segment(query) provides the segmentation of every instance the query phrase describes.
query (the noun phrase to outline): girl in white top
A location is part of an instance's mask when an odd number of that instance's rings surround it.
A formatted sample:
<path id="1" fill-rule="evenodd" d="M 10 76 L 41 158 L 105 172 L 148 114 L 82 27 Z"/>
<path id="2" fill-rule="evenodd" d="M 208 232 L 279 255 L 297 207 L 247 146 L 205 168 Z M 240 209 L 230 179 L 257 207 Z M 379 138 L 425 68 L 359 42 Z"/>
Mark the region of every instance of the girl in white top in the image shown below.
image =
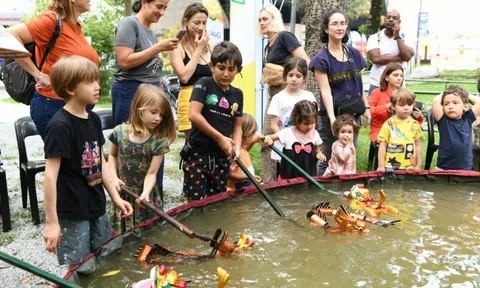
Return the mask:
<path id="1" fill-rule="evenodd" d="M 271 117 L 271 128 L 275 134 L 282 129 L 287 128 L 291 126 L 290 121 L 291 115 L 293 108 L 297 102 L 304 100 L 315 102 L 315 97 L 311 92 L 301 89 L 306 80 L 308 68 L 307 63 L 304 59 L 294 56 L 288 58 L 285 63 L 283 75 L 285 81 L 287 85 L 285 89 L 276 94 L 272 99 L 270 106 L 267 112 Z M 281 159 L 276 153 L 272 151 L 271 157 L 273 160 L 280 161 Z M 283 145 L 277 140 L 274 145 L 281 151 L 283 149 Z"/>

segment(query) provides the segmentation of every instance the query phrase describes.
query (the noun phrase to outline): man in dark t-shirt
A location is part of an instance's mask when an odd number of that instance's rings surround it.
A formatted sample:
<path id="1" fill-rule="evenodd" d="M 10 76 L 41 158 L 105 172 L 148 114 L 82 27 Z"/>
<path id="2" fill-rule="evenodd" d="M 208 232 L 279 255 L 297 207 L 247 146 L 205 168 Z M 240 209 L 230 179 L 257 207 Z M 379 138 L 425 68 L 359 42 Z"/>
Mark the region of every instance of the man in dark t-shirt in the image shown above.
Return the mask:
<path id="1" fill-rule="evenodd" d="M 45 136 L 45 156 L 47 160 L 44 179 L 44 186 L 46 222 L 44 236 L 47 251 L 57 252 L 57 257 L 60 265 L 68 264 L 70 269 L 76 264 L 80 262 L 89 254 L 96 251 L 102 244 L 110 238 L 110 224 L 105 209 L 106 201 L 102 183 L 104 184 L 114 204 L 120 208 L 125 215 L 131 215 L 133 210 L 129 202 L 122 200 L 109 178 L 108 169 L 102 170 L 106 166 L 102 152 L 102 147 L 105 142 L 102 132 L 100 118 L 94 113 L 85 109 L 88 104 L 97 104 L 99 96 L 99 72 L 97 67 L 92 61 L 80 56 L 71 56 L 62 58 L 53 65 L 50 74 L 52 86 L 56 94 L 66 100 L 66 105 L 54 115 L 47 126 Z"/>
<path id="2" fill-rule="evenodd" d="M 241 90 L 230 85 L 236 75 L 241 71 L 242 59 L 240 52 L 236 46 L 227 40 L 215 46 L 212 52 L 210 66 L 213 72 L 213 77 L 204 77 L 196 82 L 191 97 L 191 106 L 189 116 L 192 126 L 190 136 L 182 154 L 184 177 L 183 195 L 190 201 L 197 200 L 226 191 L 230 164 L 229 158 L 234 151 L 236 155 L 240 155 L 241 139 L 242 139 L 241 120 L 243 113 L 243 94 Z"/>

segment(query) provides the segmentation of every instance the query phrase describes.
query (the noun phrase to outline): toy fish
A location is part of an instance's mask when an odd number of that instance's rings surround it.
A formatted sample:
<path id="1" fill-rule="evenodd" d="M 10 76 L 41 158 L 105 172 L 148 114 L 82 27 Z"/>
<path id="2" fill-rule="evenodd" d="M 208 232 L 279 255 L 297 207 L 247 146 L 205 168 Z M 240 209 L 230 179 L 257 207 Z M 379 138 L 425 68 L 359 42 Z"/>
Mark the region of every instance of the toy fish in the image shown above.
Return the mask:
<path id="1" fill-rule="evenodd" d="M 350 215 L 343 205 L 341 205 L 336 209 L 331 209 L 327 203 L 322 203 L 316 206 L 319 207 L 314 211 L 309 211 L 307 214 L 307 218 L 316 226 L 320 227 L 324 227 L 326 231 L 333 233 L 338 233 L 346 231 L 354 232 L 358 232 L 364 234 L 371 232 L 366 227 L 366 225 L 364 221 Z M 338 227 L 331 227 L 328 223 L 326 219 L 327 214 L 332 216 L 336 223 L 337 223 Z"/>
<path id="2" fill-rule="evenodd" d="M 400 214 L 398 210 L 392 206 L 387 205 L 383 205 L 387 198 L 385 193 L 383 189 L 379 190 L 380 200 L 377 202 L 375 202 L 371 195 L 369 189 L 365 188 L 364 184 L 357 184 L 352 187 L 351 192 L 345 192 L 344 196 L 351 200 L 350 205 L 351 210 L 363 210 L 367 212 L 371 216 L 377 217 L 381 213 L 390 213 L 396 215 Z"/>
<path id="3" fill-rule="evenodd" d="M 325 216 L 332 216 L 336 215 L 338 209 L 332 209 L 329 204 L 329 202 L 323 202 L 317 205 L 313 205 L 312 210 L 307 213 L 307 217 L 313 225 L 319 227 L 323 227 L 328 228 L 329 226 Z M 401 221 L 399 220 L 381 220 L 377 218 L 373 217 L 366 216 L 365 214 L 358 211 L 354 212 L 350 212 L 345 209 L 350 217 L 356 220 L 374 224 L 378 226 L 387 227 L 392 226 L 396 223 Z"/>

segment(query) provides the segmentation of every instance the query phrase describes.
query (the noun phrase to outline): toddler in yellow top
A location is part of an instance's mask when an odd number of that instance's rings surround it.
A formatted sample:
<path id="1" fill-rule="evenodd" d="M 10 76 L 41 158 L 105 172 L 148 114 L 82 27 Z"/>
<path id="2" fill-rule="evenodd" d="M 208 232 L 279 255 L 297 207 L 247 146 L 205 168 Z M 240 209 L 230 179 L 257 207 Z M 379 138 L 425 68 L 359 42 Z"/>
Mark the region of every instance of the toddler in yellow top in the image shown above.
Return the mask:
<path id="1" fill-rule="evenodd" d="M 415 103 L 415 94 L 407 88 L 400 87 L 394 90 L 391 95 L 391 103 L 395 114 L 384 123 L 377 138 L 379 142 L 378 157 L 378 167 L 377 171 L 391 171 L 401 169 L 411 169 L 420 170 L 422 159 L 422 146 L 421 141 L 423 137 L 423 133 L 420 125 L 417 121 L 410 117 Z"/>
<path id="2" fill-rule="evenodd" d="M 240 151 L 239 160 L 242 162 L 252 175 L 255 175 L 256 180 L 259 182 L 262 181 L 260 177 L 256 175 L 251 161 L 250 156 L 248 151 L 252 148 L 255 143 L 259 143 L 264 136 L 260 134 L 256 135 L 258 128 L 257 122 L 254 117 L 244 112 L 242 119 L 242 144 Z M 253 185 L 246 174 L 242 171 L 240 167 L 236 165 L 231 165 L 228 178 L 227 190 L 235 190 L 243 188 L 247 186 Z"/>

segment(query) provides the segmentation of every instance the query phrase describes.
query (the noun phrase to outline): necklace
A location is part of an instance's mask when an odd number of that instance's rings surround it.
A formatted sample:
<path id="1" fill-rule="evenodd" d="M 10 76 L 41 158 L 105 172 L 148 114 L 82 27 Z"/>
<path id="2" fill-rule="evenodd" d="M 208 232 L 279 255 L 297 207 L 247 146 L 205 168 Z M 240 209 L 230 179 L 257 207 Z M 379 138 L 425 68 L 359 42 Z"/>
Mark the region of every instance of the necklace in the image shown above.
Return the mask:
<path id="1" fill-rule="evenodd" d="M 268 40 L 269 44 L 269 46 L 273 45 L 274 41 L 275 41 L 279 34 L 279 32 L 277 32 L 272 38 Z"/>
<path id="2" fill-rule="evenodd" d="M 192 56 L 195 50 L 195 48 L 186 38 L 185 41 L 191 48 L 192 49 L 191 53 L 192 51 Z M 197 62 L 197 64 L 203 65 L 208 64 L 208 60 L 207 62 L 206 60 L 202 55 L 202 54 L 201 52 L 200 57 L 205 63 L 206 64 L 201 64 Z M 205 51 L 201 51 L 203 52 Z"/>

